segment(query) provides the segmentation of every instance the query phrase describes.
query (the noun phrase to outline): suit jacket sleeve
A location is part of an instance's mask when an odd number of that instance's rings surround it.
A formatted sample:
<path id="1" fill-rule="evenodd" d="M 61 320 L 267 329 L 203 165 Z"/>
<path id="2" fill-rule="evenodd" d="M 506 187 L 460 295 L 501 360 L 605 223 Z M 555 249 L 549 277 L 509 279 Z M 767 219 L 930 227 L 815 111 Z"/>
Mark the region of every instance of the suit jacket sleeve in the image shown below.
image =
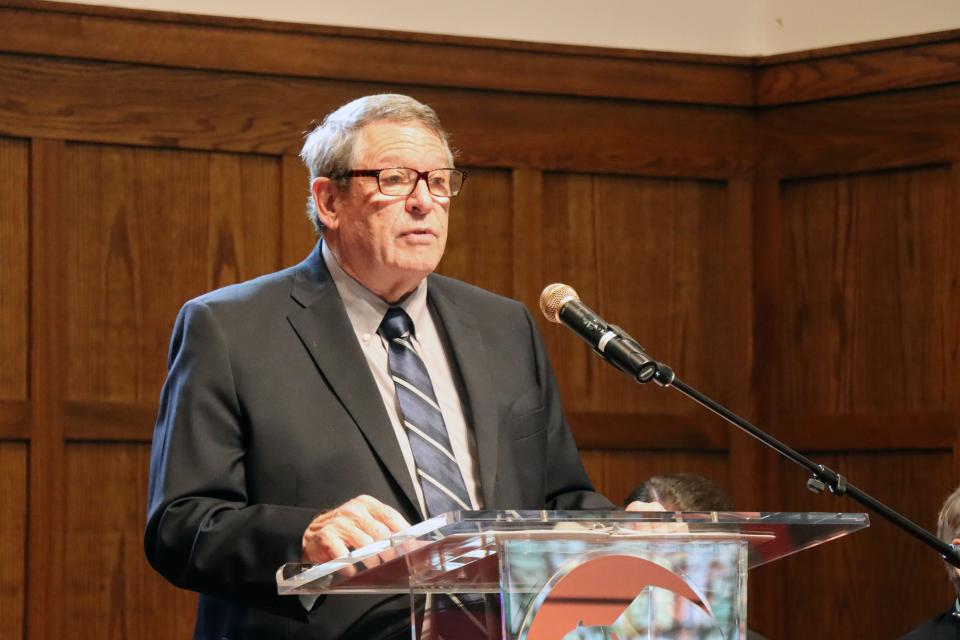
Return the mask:
<path id="1" fill-rule="evenodd" d="M 168 377 L 162 391 L 151 458 L 145 550 L 151 565 L 172 583 L 183 588 L 221 595 L 300 618 L 305 614 L 296 598 L 281 598 L 276 594 L 275 571 L 283 563 L 299 561 L 302 533 L 317 512 L 302 508 L 267 504 L 249 504 L 244 460 L 248 431 L 232 375 L 230 346 L 209 307 L 201 301 L 192 301 L 182 309 L 175 326 L 170 353 Z"/>

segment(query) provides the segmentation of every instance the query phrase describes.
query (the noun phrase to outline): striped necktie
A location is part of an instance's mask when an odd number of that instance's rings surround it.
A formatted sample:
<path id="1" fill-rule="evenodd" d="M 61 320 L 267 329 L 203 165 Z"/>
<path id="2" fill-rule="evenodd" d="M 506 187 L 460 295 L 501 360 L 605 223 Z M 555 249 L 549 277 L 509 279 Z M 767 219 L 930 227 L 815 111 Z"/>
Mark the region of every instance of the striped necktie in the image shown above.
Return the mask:
<path id="1" fill-rule="evenodd" d="M 388 367 L 395 385 L 402 422 L 409 441 L 419 482 L 423 493 L 427 516 L 431 517 L 451 511 L 471 509 L 471 503 L 461 471 L 455 459 L 441 411 L 425 364 L 414 349 L 412 341 L 414 330 L 412 320 L 402 308 L 392 306 L 387 312 L 378 330 L 388 343 Z M 476 594 L 446 594 L 435 596 L 433 607 L 434 622 L 429 637 L 444 640 L 483 640 L 500 637 L 494 621 L 486 621 L 487 613 L 497 612 L 496 606 L 485 612 L 484 599 Z M 488 623 L 493 632 L 487 633 Z"/>
<path id="2" fill-rule="evenodd" d="M 471 503 L 461 471 L 454 456 L 445 424 L 428 372 L 422 360 L 415 351 L 411 339 L 414 334 L 413 323 L 405 311 L 398 307 L 391 307 L 387 312 L 378 331 L 388 341 L 388 366 L 395 385 L 402 421 L 412 451 L 417 476 L 421 486 L 428 518 L 451 511 L 471 509 Z"/>

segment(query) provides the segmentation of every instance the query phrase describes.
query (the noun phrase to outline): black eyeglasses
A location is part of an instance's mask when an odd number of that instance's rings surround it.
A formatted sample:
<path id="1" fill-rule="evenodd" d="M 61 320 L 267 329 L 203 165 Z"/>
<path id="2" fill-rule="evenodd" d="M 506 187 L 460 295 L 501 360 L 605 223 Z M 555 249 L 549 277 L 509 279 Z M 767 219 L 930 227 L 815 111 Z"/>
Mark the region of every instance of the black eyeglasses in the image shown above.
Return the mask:
<path id="1" fill-rule="evenodd" d="M 428 171 L 418 171 L 414 169 L 405 167 L 393 167 L 380 169 L 361 169 L 348 171 L 343 175 L 351 177 L 376 177 L 381 194 L 392 196 L 408 196 L 414 192 L 420 179 L 424 179 L 428 189 L 431 194 L 438 197 L 454 197 L 458 195 L 466 178 L 466 171 L 452 168 L 441 168 Z"/>

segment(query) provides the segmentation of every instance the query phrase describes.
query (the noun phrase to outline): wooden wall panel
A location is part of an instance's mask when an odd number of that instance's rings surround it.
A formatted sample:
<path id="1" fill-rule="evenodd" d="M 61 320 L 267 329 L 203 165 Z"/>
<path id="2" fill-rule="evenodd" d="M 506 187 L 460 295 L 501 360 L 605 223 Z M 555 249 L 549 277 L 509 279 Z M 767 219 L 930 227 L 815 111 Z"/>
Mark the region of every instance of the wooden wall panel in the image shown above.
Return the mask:
<path id="1" fill-rule="evenodd" d="M 309 222 L 306 212 L 306 202 L 310 193 L 309 172 L 298 157 L 286 155 L 280 159 L 282 176 L 282 239 L 281 260 L 282 264 L 289 265 L 297 264 L 309 254 L 317 240 L 313 225 Z"/>
<path id="2" fill-rule="evenodd" d="M 66 619 L 75 622 L 69 626 L 71 638 L 95 640 L 106 638 L 123 638 L 180 639 L 190 637 L 193 629 L 196 595 L 173 587 L 149 567 L 143 552 L 143 536 L 149 463 L 149 444 L 100 444 L 75 443 L 66 447 L 67 477 L 64 518 L 61 524 L 62 534 L 69 542 L 65 563 L 57 569 L 65 582 L 65 600 L 61 604 Z"/>
<path id="3" fill-rule="evenodd" d="M 605 493 L 605 487 L 602 486 L 603 474 L 603 450 L 580 448 L 580 454 L 581 460 L 588 475 L 595 488 L 600 492 L 608 496 L 612 501 L 613 497 Z"/>
<path id="4" fill-rule="evenodd" d="M 620 504 L 635 487 L 654 475 L 670 473 L 695 473 L 707 477 L 721 486 L 728 486 L 728 469 L 727 458 L 724 452 L 714 452 L 706 453 L 682 451 L 659 452 L 616 450 L 582 449 L 581 456 L 592 481 L 597 489 L 616 504 Z"/>
<path id="5" fill-rule="evenodd" d="M 871 516 L 871 527 L 842 540 L 829 543 L 782 562 L 778 567 L 789 601 L 799 606 L 786 606 L 780 613 L 788 631 L 783 638 L 807 638 L 812 612 L 816 612 L 818 628 L 828 630 L 830 638 L 897 638 L 925 619 L 947 608 L 953 597 L 941 562 L 936 554 L 879 517 Z M 952 460 L 949 452 L 872 454 L 853 452 L 819 456 L 820 461 L 846 474 L 862 488 L 928 529 L 935 530 L 936 516 L 942 501 L 952 490 Z M 790 477 L 784 487 L 792 511 L 862 511 L 854 502 L 825 494 L 818 496 L 805 491 L 801 477 Z"/>
<path id="6" fill-rule="evenodd" d="M 197 152 L 165 151 L 81 144 L 67 146 L 64 181 L 69 194 L 62 217 L 67 235 L 68 296 L 64 303 L 67 319 L 67 399 L 75 401 L 154 404 L 163 380 L 171 327 L 180 304 L 202 292 L 279 268 L 280 236 L 279 214 L 281 203 L 278 161 L 273 158 Z"/>
<path id="7" fill-rule="evenodd" d="M 513 296 L 513 256 L 514 250 L 512 193 L 511 174 L 506 171 L 468 169 L 468 178 L 460 195 L 451 202 L 449 220 L 449 231 L 446 251 L 438 272 L 448 276 L 463 280 L 505 296 Z"/>
<path id="8" fill-rule="evenodd" d="M 11 640 L 23 639 L 25 608 L 27 509 L 27 447 L 24 443 L 0 442 L 0 541 L 0 627 L 0 637 Z"/>
<path id="9" fill-rule="evenodd" d="M 62 416 L 64 339 L 62 327 L 68 265 L 64 259 L 64 222 L 62 218 L 63 202 L 70 196 L 63 187 L 65 145 L 62 141 L 33 139 L 31 143 L 30 215 L 31 219 L 30 364 L 30 438 L 27 568 L 30 578 L 27 584 L 27 634 L 31 640 L 52 640 L 64 637 L 66 627 L 62 612 L 64 597 L 63 583 L 51 568 L 63 565 L 67 543 L 60 524 L 63 520 L 65 476 L 64 445 L 64 421 Z"/>
<path id="10" fill-rule="evenodd" d="M 855 484 L 931 530 L 941 502 L 956 483 L 956 434 L 958 430 L 960 310 L 958 303 L 957 169 L 956 87 L 950 85 L 763 110 L 758 113 L 758 144 L 761 149 L 757 235 L 764 244 L 755 272 L 762 292 L 757 316 L 769 318 L 770 328 L 757 334 L 757 348 L 765 357 L 758 373 L 757 393 L 768 397 L 765 413 L 777 435 L 844 474 Z M 780 611 L 815 610 L 824 612 L 820 625 L 838 637 L 896 637 L 949 604 L 949 587 L 934 553 L 876 516 L 870 530 L 789 561 L 781 577 L 774 566 L 756 576 L 780 594 Z M 783 510 L 865 510 L 854 502 L 806 493 L 801 471 L 783 462 L 777 502 Z M 800 616 L 782 618 L 762 612 L 762 630 L 772 637 L 802 637 Z M 815 586 L 827 576 L 834 583 L 829 591 Z"/>
<path id="11" fill-rule="evenodd" d="M 951 242 L 955 217 L 952 207 L 950 167 L 930 167 L 878 173 L 786 182 L 783 187 L 785 281 L 782 288 L 784 352 L 782 374 L 779 378 L 779 412 L 805 415 L 912 411 L 943 411 L 949 407 L 958 355 L 954 348 L 960 335 L 960 322 L 947 314 L 952 283 L 960 275 L 953 270 L 949 254 L 957 249 Z"/>
<path id="12" fill-rule="evenodd" d="M 723 178 L 749 172 L 753 161 L 749 141 L 753 128 L 751 114 L 744 108 L 631 103 L 611 100 L 428 88 L 420 86 L 200 71 L 0 54 L 0 84 L 18 99 L 0 102 L 0 132 L 29 136 L 135 145 L 295 155 L 302 144 L 302 132 L 316 119 L 349 100 L 369 93 L 403 91 L 434 107 L 461 150 L 463 166 L 529 168 Z M 92 85 L 110 90 L 90 91 Z"/>
<path id="13" fill-rule="evenodd" d="M 0 22 L 6 26 L 8 36 L 0 44 L 2 50 L 169 66 L 240 71 L 278 75 L 337 78 L 426 86 L 481 89 L 522 93 L 542 93 L 748 106 L 754 100 L 751 60 L 737 57 L 660 53 L 373 30 L 161 13 L 134 12 L 102 7 L 40 4 L 29 0 L 4 0 L 0 5 Z"/>
<path id="14" fill-rule="evenodd" d="M 840 47 L 804 54 L 787 54 L 761 60 L 756 74 L 755 91 L 756 104 L 764 106 L 812 101 L 843 96 L 872 93 L 956 82 L 960 79 L 960 47 L 954 31 L 952 40 L 945 33 L 940 43 L 936 38 L 910 37 L 896 39 L 900 46 L 893 46 L 896 42 L 888 41 L 878 50 L 860 49 L 857 45 Z"/>
<path id="15" fill-rule="evenodd" d="M 725 179 L 731 176 L 749 174 L 753 165 L 750 141 L 754 132 L 751 113 L 742 109 L 609 101 L 561 96 L 504 96 L 492 93 L 436 92 L 411 89 L 414 95 L 434 106 L 453 136 L 453 143 L 461 149 L 463 162 L 468 165 L 594 173 Z"/>
<path id="16" fill-rule="evenodd" d="M 908 91 L 891 91 L 875 95 L 822 101 L 806 104 L 757 110 L 757 147 L 765 151 L 757 157 L 758 164 L 784 177 L 820 176 L 874 171 L 889 168 L 907 167 L 956 161 L 960 141 L 960 120 L 955 116 L 960 110 L 960 85 L 950 84 Z"/>
<path id="17" fill-rule="evenodd" d="M 749 251 L 730 250 L 731 246 L 748 247 L 749 212 L 729 213 L 727 187 L 722 182 L 559 174 L 548 174 L 544 180 L 543 242 L 545 247 L 543 273 L 547 281 L 564 282 L 576 288 L 585 304 L 601 312 L 607 321 L 621 325 L 656 357 L 672 366 L 680 377 L 722 401 L 741 400 L 749 377 L 749 332 L 717 334 L 734 324 L 750 327 Z M 700 408 L 671 391 L 650 385 L 641 388 L 603 362 L 561 328 L 549 328 L 546 338 L 568 410 L 575 412 L 663 413 L 707 418 Z"/>
<path id="18" fill-rule="evenodd" d="M 514 222 L 512 232 L 514 253 L 513 260 L 513 297 L 527 305 L 539 325 L 543 327 L 545 320 L 539 311 L 539 299 L 544 286 L 548 284 L 543 275 L 543 252 L 545 248 L 541 231 L 543 216 L 543 175 L 541 171 L 519 169 L 512 172 L 512 191 Z"/>
<path id="19" fill-rule="evenodd" d="M 29 241 L 28 228 L 29 158 L 29 145 L 24 141 L 0 137 L 0 307 L 3 311 L 0 318 L 0 401 L 22 401 L 27 399 L 28 379 L 27 364 L 28 344 L 27 340 L 28 318 Z"/>

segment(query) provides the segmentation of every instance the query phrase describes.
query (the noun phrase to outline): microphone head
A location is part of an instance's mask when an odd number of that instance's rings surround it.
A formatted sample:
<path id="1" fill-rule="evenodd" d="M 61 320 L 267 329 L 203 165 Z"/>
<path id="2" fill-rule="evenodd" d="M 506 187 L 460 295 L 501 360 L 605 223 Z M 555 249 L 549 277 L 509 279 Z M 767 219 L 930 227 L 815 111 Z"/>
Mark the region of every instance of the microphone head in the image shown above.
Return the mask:
<path id="1" fill-rule="evenodd" d="M 571 301 L 579 301 L 579 296 L 573 288 L 565 284 L 557 283 L 546 286 L 540 295 L 540 306 L 541 310 L 545 316 L 550 322 L 559 323 L 561 322 L 559 314 L 564 305 Z"/>

